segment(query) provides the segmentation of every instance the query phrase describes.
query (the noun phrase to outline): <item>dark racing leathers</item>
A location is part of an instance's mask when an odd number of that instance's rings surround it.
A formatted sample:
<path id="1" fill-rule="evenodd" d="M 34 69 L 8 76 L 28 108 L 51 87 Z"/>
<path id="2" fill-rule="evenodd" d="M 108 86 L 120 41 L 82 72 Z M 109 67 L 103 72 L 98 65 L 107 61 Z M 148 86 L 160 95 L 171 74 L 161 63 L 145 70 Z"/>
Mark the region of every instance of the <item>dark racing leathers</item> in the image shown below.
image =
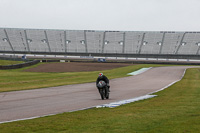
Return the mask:
<path id="1" fill-rule="evenodd" d="M 98 84 L 100 80 L 102 80 L 107 84 L 109 92 L 110 91 L 109 87 L 110 89 L 109 82 L 108 78 L 104 75 L 101 76 L 99 76 L 96 81 L 96 86 Z"/>

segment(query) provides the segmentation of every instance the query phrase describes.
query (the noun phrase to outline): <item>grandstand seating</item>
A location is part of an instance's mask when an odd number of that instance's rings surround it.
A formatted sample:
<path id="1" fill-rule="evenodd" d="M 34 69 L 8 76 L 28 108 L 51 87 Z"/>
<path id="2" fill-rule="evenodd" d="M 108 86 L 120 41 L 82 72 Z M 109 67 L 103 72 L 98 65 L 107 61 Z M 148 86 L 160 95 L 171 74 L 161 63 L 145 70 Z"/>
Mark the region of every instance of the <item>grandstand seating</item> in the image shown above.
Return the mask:
<path id="1" fill-rule="evenodd" d="M 74 30 L 67 30 L 33 29 L 26 29 L 4 28 L 0 28 L 0 51 L 11 51 L 15 52 L 19 51 L 24 52 L 46 52 L 77 53 L 108 53 L 137 54 L 159 54 L 182 55 L 198 55 L 200 48 L 200 32 L 171 32 L 165 31 L 161 32 L 157 31 L 100 31 Z"/>
<path id="2" fill-rule="evenodd" d="M 141 32 L 126 32 L 125 43 L 125 53 L 132 54 L 137 54 L 139 50 L 139 48 L 141 41 L 140 42 L 141 38 L 141 37 L 143 33 Z"/>
<path id="3" fill-rule="evenodd" d="M 48 46 L 47 43 L 45 36 L 44 30 L 26 30 L 27 34 L 27 39 L 30 39 L 31 40 L 28 44 L 30 48 L 30 51 L 34 51 L 35 53 L 35 51 L 44 52 L 49 52 Z"/>
<path id="4" fill-rule="evenodd" d="M 198 42 L 199 44 L 200 45 L 199 41 L 200 43 L 200 33 L 194 32 L 189 32 L 191 33 L 186 33 L 184 38 L 183 41 L 184 45 L 181 46 L 178 52 L 178 54 L 198 54 L 198 47 L 199 49 Z"/>
<path id="5" fill-rule="evenodd" d="M 178 45 L 180 44 L 181 39 L 183 35 L 183 33 L 178 33 L 172 32 L 170 33 L 165 33 L 165 38 L 162 49 L 161 53 L 164 54 L 176 54 L 176 50 L 178 49 Z"/>
<path id="6" fill-rule="evenodd" d="M 54 30 L 48 30 L 46 31 L 50 47 L 52 52 L 65 52 L 64 36 L 64 31 Z"/>
<path id="7" fill-rule="evenodd" d="M 141 54 L 159 54 L 160 49 L 161 45 L 161 44 L 163 33 L 157 32 L 146 32 L 145 35 L 144 40 L 142 46 L 143 46 L 141 50 Z"/>
<path id="8" fill-rule="evenodd" d="M 12 51 L 12 50 L 8 44 L 8 41 L 6 36 L 4 32 L 4 29 L 0 29 L 0 50 L 3 51 Z"/>
<path id="9" fill-rule="evenodd" d="M 84 35 L 84 31 L 66 31 L 66 40 L 70 41 L 69 42 L 67 45 L 67 52 L 84 52 L 86 51 Z"/>
<path id="10" fill-rule="evenodd" d="M 88 52 L 91 53 L 101 53 L 102 51 L 102 47 L 103 41 L 102 43 L 103 37 L 103 32 L 99 31 L 87 31 L 86 34 L 87 38 L 87 42 Z"/>
<path id="11" fill-rule="evenodd" d="M 103 46 L 104 44 L 104 53 L 124 53 L 122 52 L 123 48 L 123 32 L 105 32 L 105 40 Z"/>

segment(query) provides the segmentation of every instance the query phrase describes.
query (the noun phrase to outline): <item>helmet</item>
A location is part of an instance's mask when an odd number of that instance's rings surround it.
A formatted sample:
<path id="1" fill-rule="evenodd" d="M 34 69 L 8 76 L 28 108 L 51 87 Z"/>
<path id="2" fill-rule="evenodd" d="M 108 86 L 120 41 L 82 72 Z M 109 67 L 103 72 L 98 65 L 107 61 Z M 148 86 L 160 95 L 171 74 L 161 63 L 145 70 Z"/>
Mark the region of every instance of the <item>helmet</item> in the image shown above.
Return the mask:
<path id="1" fill-rule="evenodd" d="M 100 78 L 102 75 L 103 77 L 103 73 L 99 73 Z"/>

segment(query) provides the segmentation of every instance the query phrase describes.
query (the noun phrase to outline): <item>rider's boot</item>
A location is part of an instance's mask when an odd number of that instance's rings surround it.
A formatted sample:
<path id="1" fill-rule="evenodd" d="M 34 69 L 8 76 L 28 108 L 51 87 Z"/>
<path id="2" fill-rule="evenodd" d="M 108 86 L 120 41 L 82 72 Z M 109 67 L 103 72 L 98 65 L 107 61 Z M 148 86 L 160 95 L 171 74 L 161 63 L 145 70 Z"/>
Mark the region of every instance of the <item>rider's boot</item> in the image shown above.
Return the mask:
<path id="1" fill-rule="evenodd" d="M 108 86 L 108 92 L 110 92 L 110 86 Z"/>

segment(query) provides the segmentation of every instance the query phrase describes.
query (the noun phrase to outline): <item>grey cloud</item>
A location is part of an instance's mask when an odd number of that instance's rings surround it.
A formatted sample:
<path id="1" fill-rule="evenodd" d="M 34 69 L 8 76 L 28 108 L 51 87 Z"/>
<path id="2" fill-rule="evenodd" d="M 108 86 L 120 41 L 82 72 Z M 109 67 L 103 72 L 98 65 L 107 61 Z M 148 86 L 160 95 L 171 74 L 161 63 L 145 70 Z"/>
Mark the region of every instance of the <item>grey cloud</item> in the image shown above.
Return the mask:
<path id="1" fill-rule="evenodd" d="M 141 31 L 157 31 L 161 30 L 176 31 L 200 31 L 200 25 L 199 27 L 200 20 L 199 16 L 200 8 L 200 0 L 0 0 L 0 17 L 1 15 L 0 27 L 21 28 L 58 29 L 93 30 L 110 30 Z"/>

